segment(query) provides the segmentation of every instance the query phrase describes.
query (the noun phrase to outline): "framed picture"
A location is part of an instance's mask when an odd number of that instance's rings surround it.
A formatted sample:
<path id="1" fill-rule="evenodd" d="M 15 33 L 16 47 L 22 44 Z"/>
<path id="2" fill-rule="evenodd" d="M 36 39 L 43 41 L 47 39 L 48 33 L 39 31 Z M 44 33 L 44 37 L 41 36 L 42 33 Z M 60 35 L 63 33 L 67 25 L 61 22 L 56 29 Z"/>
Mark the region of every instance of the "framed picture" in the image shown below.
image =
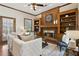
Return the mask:
<path id="1" fill-rule="evenodd" d="M 45 18 L 45 21 L 51 23 L 52 23 L 53 19 L 53 15 L 52 14 L 48 14 Z"/>
<path id="2" fill-rule="evenodd" d="M 32 32 L 32 19 L 24 18 L 24 29 L 25 29 L 30 32 L 31 30 Z"/>

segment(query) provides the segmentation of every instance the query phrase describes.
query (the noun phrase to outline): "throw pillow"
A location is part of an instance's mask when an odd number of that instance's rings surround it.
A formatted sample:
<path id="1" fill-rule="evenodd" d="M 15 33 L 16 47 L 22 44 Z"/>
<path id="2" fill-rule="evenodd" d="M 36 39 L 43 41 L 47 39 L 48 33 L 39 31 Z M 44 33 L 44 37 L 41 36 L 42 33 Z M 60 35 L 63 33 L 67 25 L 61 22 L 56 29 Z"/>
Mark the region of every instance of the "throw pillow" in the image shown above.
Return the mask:
<path id="1" fill-rule="evenodd" d="M 18 39 L 22 40 L 21 36 L 19 35 L 17 35 Z"/>

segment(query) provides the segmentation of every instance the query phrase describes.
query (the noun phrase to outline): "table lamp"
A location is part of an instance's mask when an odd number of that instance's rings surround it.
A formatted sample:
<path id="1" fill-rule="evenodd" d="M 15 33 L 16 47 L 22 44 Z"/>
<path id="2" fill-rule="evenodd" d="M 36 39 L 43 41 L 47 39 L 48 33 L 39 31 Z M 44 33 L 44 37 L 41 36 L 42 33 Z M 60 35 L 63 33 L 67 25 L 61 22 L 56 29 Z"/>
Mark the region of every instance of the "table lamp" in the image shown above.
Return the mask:
<path id="1" fill-rule="evenodd" d="M 75 40 L 70 40 L 69 43 L 68 48 L 71 49 L 75 49 L 76 48 L 76 44 Z"/>

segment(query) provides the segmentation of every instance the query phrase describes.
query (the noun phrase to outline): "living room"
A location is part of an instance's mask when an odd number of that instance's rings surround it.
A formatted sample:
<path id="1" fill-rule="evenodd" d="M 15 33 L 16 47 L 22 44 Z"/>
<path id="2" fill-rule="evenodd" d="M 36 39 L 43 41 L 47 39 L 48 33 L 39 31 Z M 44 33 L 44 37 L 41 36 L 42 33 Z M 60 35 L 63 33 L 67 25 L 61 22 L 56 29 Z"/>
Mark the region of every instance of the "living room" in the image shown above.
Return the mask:
<path id="1" fill-rule="evenodd" d="M 0 37 L 0 55 L 3 56 L 11 56 L 9 55 L 14 56 L 69 56 L 73 55 L 74 56 L 79 56 L 79 25 L 79 4 L 77 3 L 0 3 L 0 34 L 1 32 Z"/>

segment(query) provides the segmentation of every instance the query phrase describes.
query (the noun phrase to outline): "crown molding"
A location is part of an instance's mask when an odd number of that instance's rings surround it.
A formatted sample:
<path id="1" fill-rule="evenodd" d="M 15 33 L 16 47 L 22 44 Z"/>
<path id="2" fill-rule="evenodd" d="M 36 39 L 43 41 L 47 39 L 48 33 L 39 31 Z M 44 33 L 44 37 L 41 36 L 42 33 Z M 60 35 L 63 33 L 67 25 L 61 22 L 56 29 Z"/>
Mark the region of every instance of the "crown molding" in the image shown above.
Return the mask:
<path id="1" fill-rule="evenodd" d="M 0 5 L 1 6 L 11 9 L 21 12 L 27 14 L 35 16 L 42 14 L 43 12 L 42 12 L 39 14 L 34 15 L 34 14 L 23 11 L 15 8 L 11 7 L 1 4 Z M 49 9 L 50 10 L 55 8 L 59 8 L 73 3 L 69 3 L 59 6 Z M 49 11 L 47 10 L 45 11 L 44 12 Z"/>
<path id="2" fill-rule="evenodd" d="M 1 6 L 11 9 L 21 12 L 27 14 L 35 16 L 35 15 L 24 11 L 11 7 L 1 4 L 0 5 Z"/>
<path id="3" fill-rule="evenodd" d="M 55 8 L 60 8 L 70 4 L 71 4 L 73 3 L 69 3 L 59 6 L 55 7 L 45 11 L 40 13 L 40 14 L 35 15 L 35 16 L 39 15 L 47 11 L 51 10 Z"/>

